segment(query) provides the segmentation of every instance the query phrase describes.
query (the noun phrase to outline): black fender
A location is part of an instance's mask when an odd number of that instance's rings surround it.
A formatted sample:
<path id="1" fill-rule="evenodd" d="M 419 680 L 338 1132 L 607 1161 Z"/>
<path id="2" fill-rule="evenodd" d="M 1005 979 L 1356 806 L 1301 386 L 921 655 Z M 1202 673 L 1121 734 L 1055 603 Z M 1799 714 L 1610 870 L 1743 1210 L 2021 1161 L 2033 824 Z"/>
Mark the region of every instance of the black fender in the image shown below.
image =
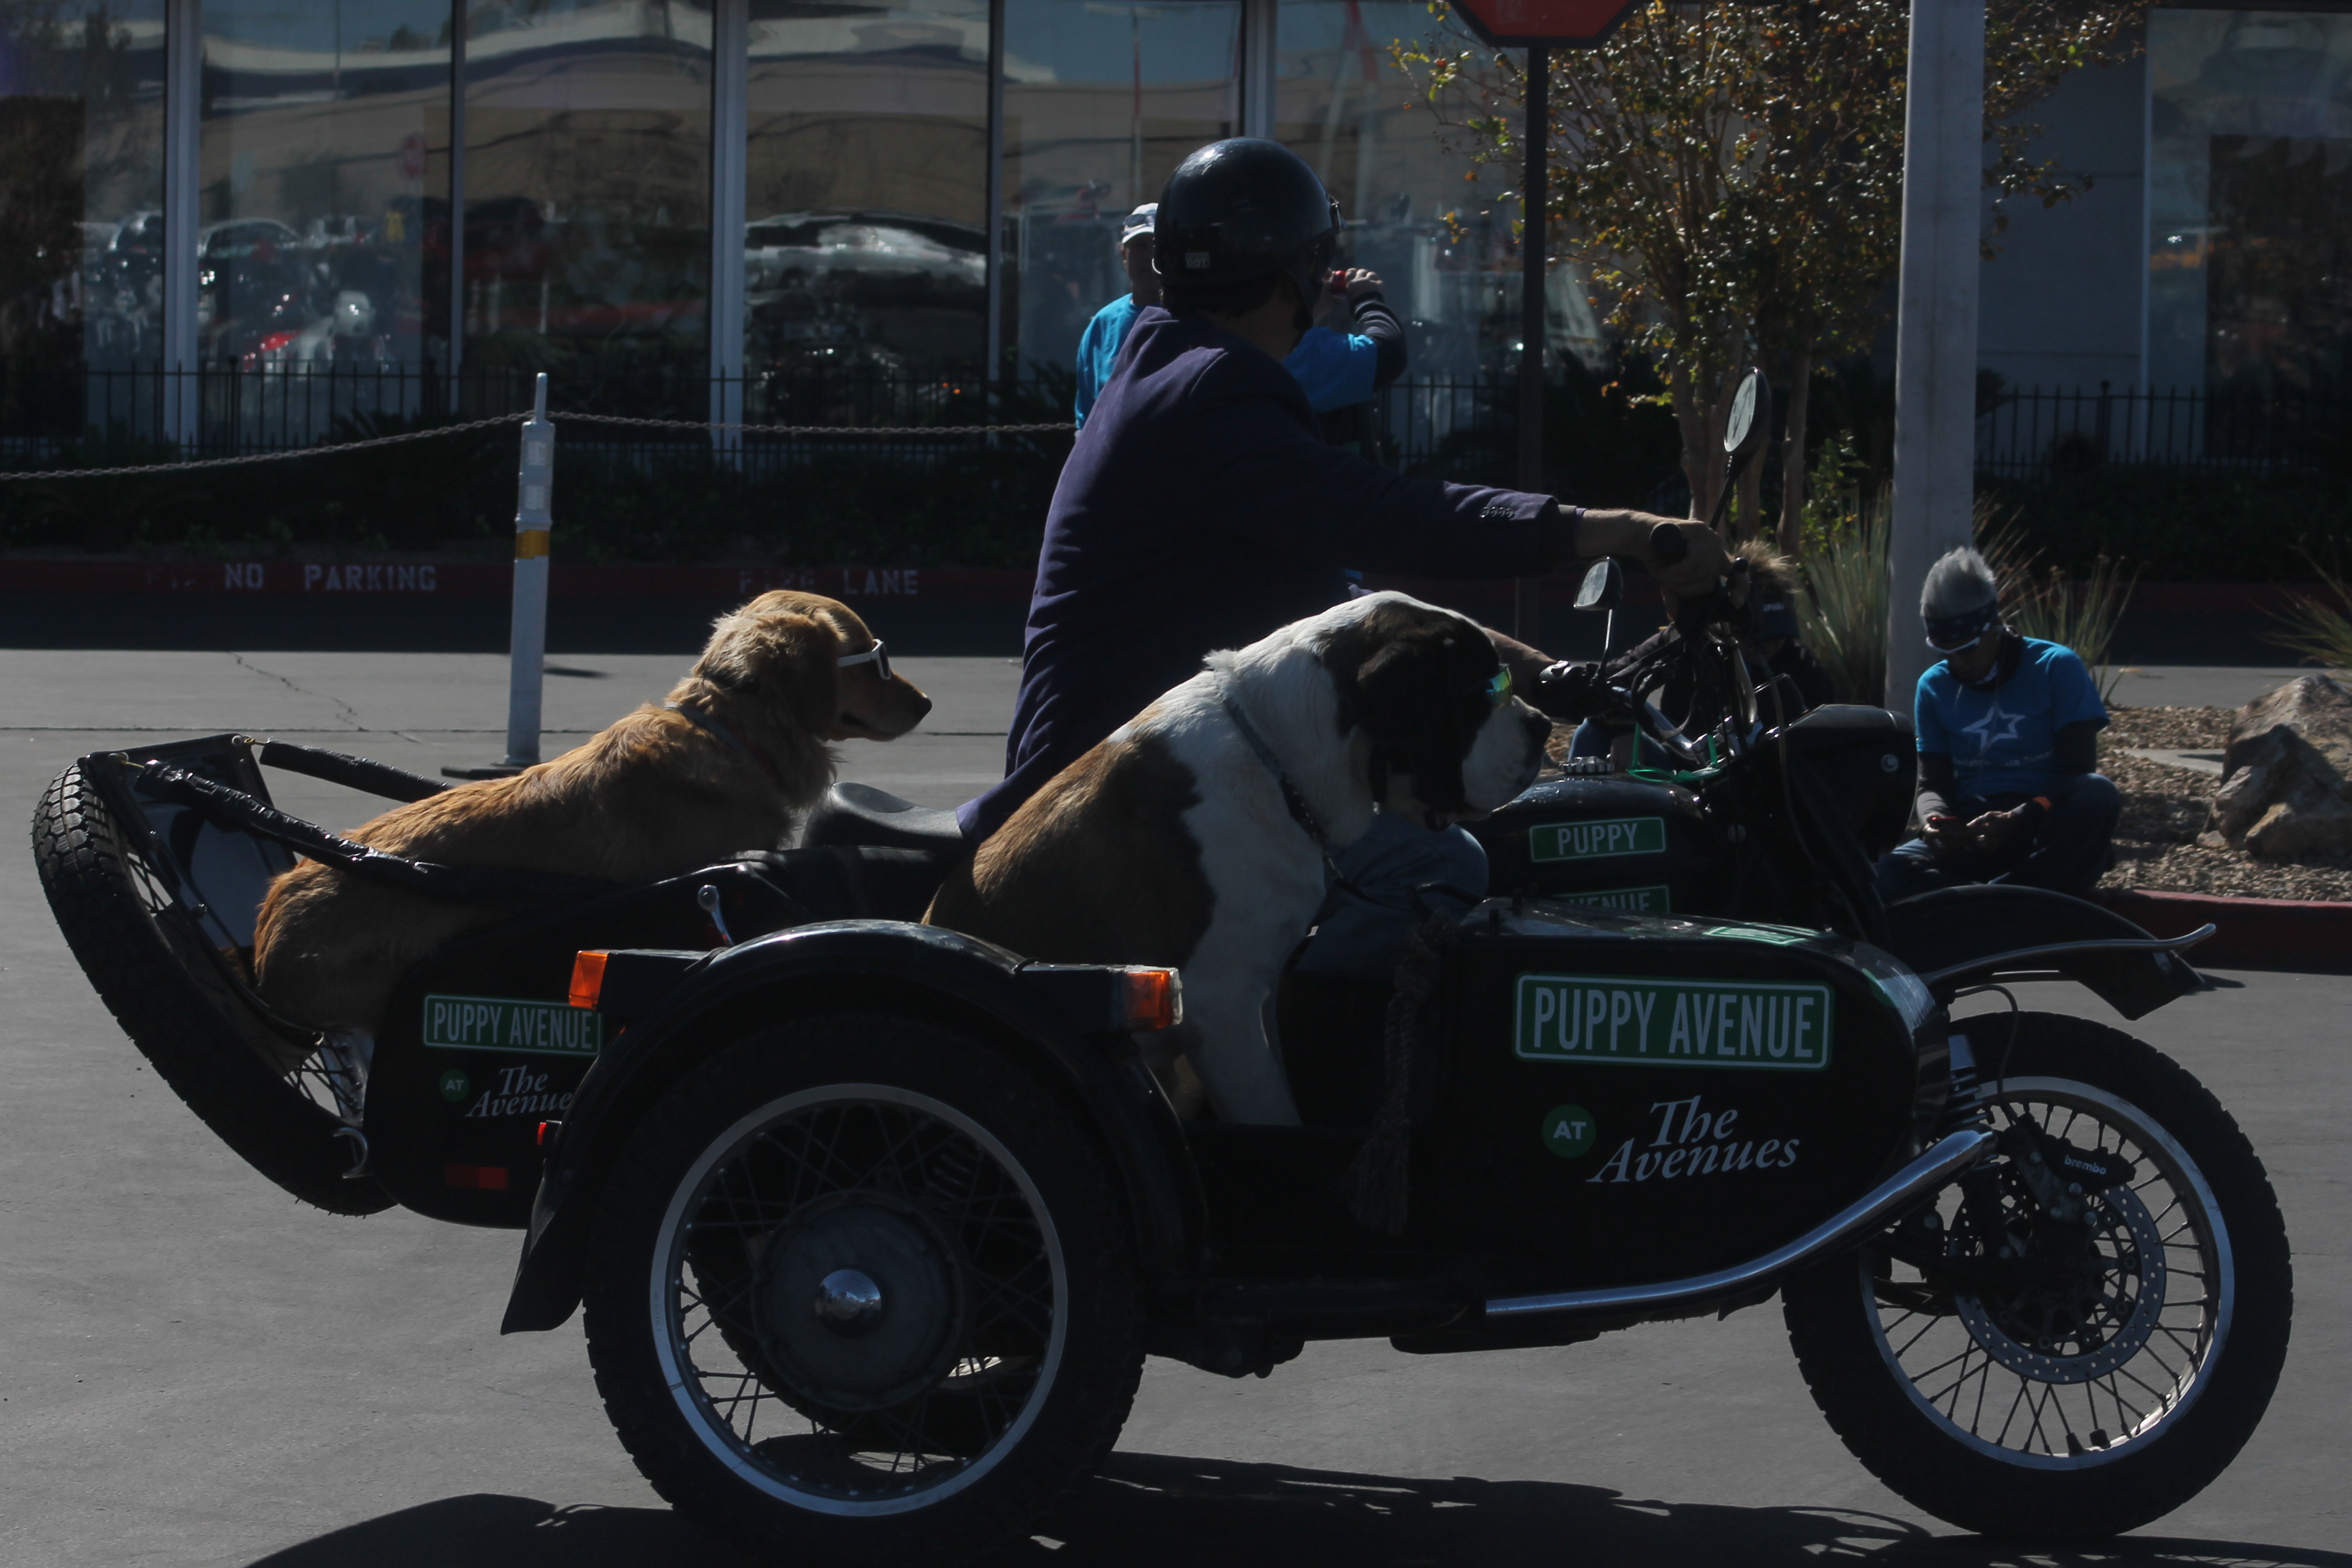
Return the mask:
<path id="1" fill-rule="evenodd" d="M 549 1150 L 501 1332 L 543 1331 L 565 1322 L 583 1299 L 587 1237 L 604 1178 L 643 1114 L 675 1083 L 730 1041 L 792 1018 L 847 1010 L 889 1012 L 974 1030 L 1023 1054 L 1068 1089 L 1089 1113 L 1120 1176 L 1146 1277 L 1174 1279 L 1196 1274 L 1205 1232 L 1205 1205 L 1181 1128 L 1129 1035 L 1083 1026 L 1044 978 L 1051 973 L 1007 951 L 940 928 L 876 920 L 800 926 L 716 952 L 698 963 L 611 1042 L 583 1079 Z"/>
<path id="2" fill-rule="evenodd" d="M 1889 952 L 1923 975 L 2033 948 L 2100 941 L 2154 942 L 2156 939 L 2136 923 L 2094 902 L 2040 889 L 1994 884 L 1944 888 L 1888 906 Z M 2201 976 L 2178 954 L 2151 951 L 2109 951 L 2057 954 L 2024 960 L 2011 967 L 2058 972 L 2098 994 L 2126 1019 L 2136 1019 L 2205 985 Z"/>

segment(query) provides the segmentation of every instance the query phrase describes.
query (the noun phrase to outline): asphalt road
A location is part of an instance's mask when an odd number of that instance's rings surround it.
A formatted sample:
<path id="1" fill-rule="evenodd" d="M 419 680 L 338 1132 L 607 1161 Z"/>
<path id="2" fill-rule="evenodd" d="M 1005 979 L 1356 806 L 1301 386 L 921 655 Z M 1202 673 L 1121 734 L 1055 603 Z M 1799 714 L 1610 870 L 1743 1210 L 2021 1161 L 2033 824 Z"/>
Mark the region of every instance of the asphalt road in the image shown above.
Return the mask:
<path id="1" fill-rule="evenodd" d="M 223 1150 L 143 1067 L 89 990 L 49 920 L 21 832 L 0 839 L 0 1563 L 552 1566 L 734 1562 L 678 1522 L 636 1475 L 597 1405 L 577 1321 L 548 1335 L 497 1334 L 516 1239 L 393 1213 L 354 1222 L 300 1208 Z M 2092 1550 L 2025 1550 L 1955 1538 L 1873 1482 L 1820 1421 L 1795 1373 L 1776 1308 L 1633 1331 L 1568 1349 L 1452 1358 L 1404 1358 L 1380 1342 L 1320 1344 L 1266 1381 L 1234 1382 L 1155 1361 L 1119 1448 L 1100 1477 L 1004 1561 L 1027 1565 L 1560 1564 L 1914 1563 L 1942 1564 L 2352 1564 L 2352 1515 L 2346 1500 L 2352 1205 L 2342 1133 L 2352 1089 L 2345 1026 L 2352 979 L 2243 973 L 2137 1026 L 2215 1088 L 2263 1152 L 2297 1244 L 2298 1328 L 2286 1376 L 2262 1431 L 2214 1487 L 2137 1538 Z M 129 734 L 236 731 L 318 741 L 422 771 L 494 758 L 503 747 L 503 664 L 486 655 L 128 653 L 0 651 L 0 792 L 25 821 L 43 784 L 73 756 Z M 940 702 L 928 728 L 887 748 L 844 746 L 843 773 L 945 805 L 996 776 L 1013 669 L 994 657 L 905 661 Z M 551 731 L 583 733 L 665 689 L 684 654 L 556 655 L 546 697 Z M 371 807 L 334 787 L 288 779 L 282 804 L 333 825 L 353 825 Z M 2032 1002 L 2111 1016 L 2088 996 L 2052 987 Z"/>

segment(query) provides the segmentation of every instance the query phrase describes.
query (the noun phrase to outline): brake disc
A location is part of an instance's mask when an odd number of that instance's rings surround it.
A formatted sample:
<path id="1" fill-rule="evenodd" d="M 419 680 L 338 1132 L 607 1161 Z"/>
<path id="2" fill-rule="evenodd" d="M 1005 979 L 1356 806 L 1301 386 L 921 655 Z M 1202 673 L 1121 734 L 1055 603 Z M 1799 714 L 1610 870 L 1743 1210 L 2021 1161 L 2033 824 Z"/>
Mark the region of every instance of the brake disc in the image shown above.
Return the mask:
<path id="1" fill-rule="evenodd" d="M 2130 1362 L 2155 1331 L 2168 1295 L 2162 1237 L 2145 1204 L 2127 1187 L 2117 1187 L 2092 1197 L 2092 1248 L 2105 1248 L 2097 1266 L 2062 1284 L 2027 1286 L 1996 1293 L 1953 1295 L 1954 1310 L 1978 1344 L 2000 1364 L 2021 1375 L 2045 1384 L 2075 1384 L 2105 1376 Z"/>

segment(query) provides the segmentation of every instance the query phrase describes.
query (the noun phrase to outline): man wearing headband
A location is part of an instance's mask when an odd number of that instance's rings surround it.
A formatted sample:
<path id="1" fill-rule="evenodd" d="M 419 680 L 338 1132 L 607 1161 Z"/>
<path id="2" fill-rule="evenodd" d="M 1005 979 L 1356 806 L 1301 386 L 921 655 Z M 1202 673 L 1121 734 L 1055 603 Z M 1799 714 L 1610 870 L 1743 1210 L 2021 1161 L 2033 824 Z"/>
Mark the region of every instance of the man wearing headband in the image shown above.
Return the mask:
<path id="1" fill-rule="evenodd" d="M 1961 547 L 1933 564 L 1922 591 L 1921 609 L 1930 647 L 1946 657 L 1917 682 L 1915 710 L 1923 836 L 1893 850 L 1877 867 L 1878 891 L 1888 903 L 1955 884 L 2002 881 L 2079 895 L 2087 893 L 2108 864 L 2120 801 L 2113 783 L 2096 773 L 2095 734 L 2108 721 L 2095 684 L 2077 654 L 2061 645 L 2017 635 L 2001 622 L 1995 574 L 1976 549 Z"/>

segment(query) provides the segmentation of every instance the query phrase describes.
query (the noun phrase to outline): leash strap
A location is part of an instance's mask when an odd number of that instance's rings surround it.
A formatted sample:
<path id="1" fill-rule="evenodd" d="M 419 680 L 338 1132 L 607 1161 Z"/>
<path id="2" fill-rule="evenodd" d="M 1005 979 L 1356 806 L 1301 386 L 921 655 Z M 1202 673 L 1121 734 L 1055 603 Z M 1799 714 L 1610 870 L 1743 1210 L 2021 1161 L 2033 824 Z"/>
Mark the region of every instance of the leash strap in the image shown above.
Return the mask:
<path id="1" fill-rule="evenodd" d="M 1286 805 L 1295 821 L 1314 839 L 1322 852 L 1328 867 L 1334 851 L 1328 837 L 1301 794 L 1286 773 L 1272 750 L 1234 700 L 1229 689 L 1220 685 L 1220 700 L 1234 727 L 1276 784 Z M 1336 867 L 1331 873 L 1337 879 Z"/>
<path id="2" fill-rule="evenodd" d="M 679 714 L 751 761 L 781 787 L 783 782 L 781 771 L 772 758 L 740 737 L 730 728 L 709 714 L 674 701 L 665 701 L 664 708 Z"/>

